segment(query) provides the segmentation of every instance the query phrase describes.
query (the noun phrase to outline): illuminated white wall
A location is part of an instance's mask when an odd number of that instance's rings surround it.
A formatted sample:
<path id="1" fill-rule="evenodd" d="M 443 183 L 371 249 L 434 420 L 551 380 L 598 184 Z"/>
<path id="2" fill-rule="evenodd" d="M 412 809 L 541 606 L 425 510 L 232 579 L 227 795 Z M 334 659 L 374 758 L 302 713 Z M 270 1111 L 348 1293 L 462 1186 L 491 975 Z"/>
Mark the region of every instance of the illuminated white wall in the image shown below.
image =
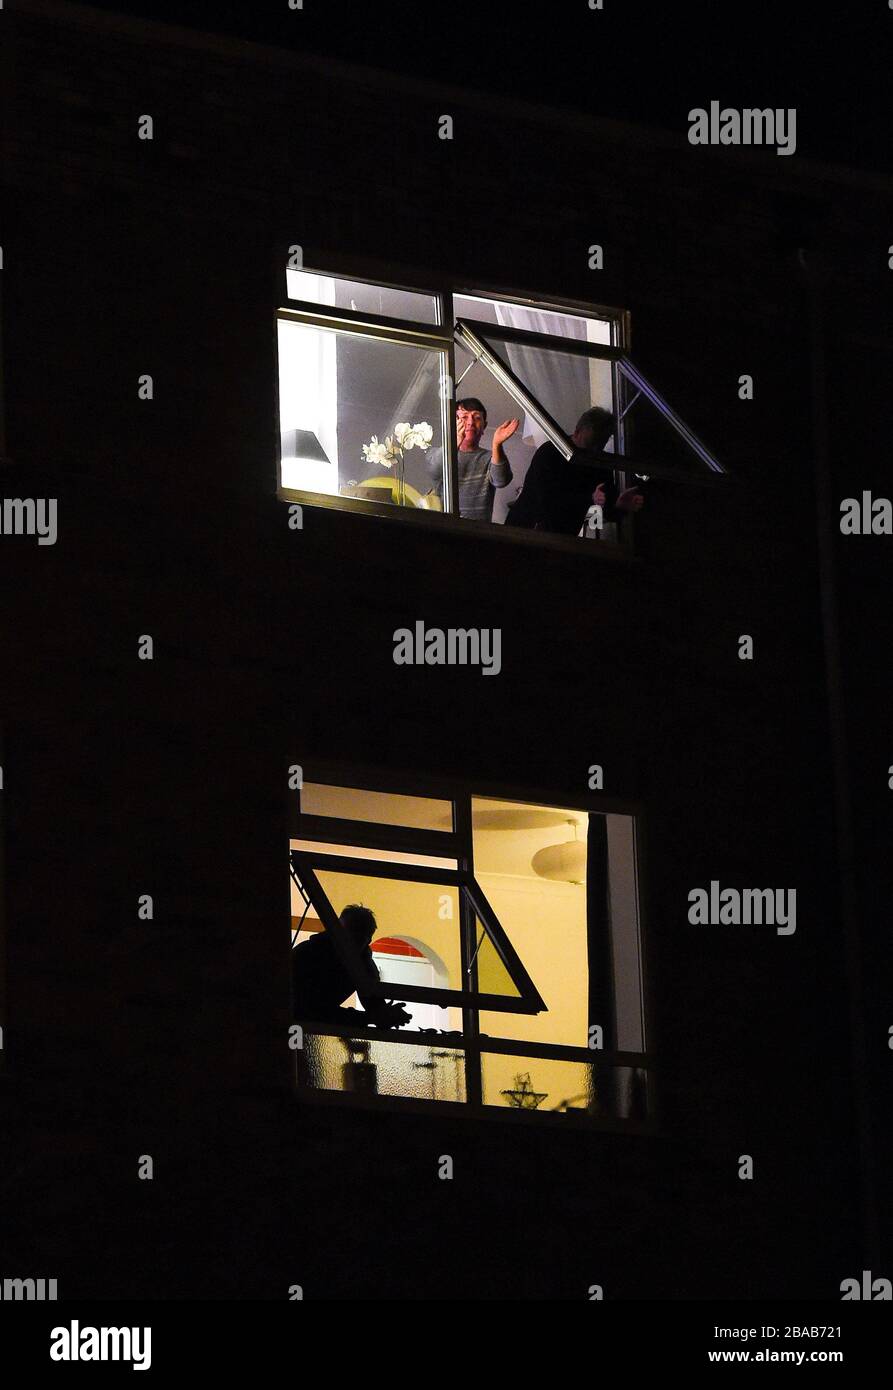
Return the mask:
<path id="1" fill-rule="evenodd" d="M 287 320 L 280 320 L 278 327 L 280 426 L 282 438 L 281 481 L 282 487 L 332 494 L 338 493 L 338 458 L 337 339 L 335 333 L 310 327 Z M 296 430 L 313 431 L 329 461 L 295 459 L 289 440 L 290 433 Z M 319 285 L 314 297 L 321 303 L 333 303 L 332 284 L 322 277 L 312 277 Z"/>

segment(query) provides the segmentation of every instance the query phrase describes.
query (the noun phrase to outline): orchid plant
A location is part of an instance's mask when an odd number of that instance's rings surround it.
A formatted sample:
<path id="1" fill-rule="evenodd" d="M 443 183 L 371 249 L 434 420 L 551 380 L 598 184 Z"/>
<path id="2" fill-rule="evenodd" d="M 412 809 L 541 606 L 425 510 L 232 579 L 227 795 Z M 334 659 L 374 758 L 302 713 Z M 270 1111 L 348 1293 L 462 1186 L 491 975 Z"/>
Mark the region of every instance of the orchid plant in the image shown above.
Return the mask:
<path id="1" fill-rule="evenodd" d="M 402 500 L 405 453 L 415 447 L 426 450 L 430 447 L 433 437 L 433 429 L 428 423 L 422 422 L 412 425 L 408 422 L 400 422 L 395 425 L 393 434 L 380 441 L 376 435 L 372 436 L 370 442 L 361 446 L 366 463 L 389 469 L 397 465 L 399 473 L 400 491 Z"/>

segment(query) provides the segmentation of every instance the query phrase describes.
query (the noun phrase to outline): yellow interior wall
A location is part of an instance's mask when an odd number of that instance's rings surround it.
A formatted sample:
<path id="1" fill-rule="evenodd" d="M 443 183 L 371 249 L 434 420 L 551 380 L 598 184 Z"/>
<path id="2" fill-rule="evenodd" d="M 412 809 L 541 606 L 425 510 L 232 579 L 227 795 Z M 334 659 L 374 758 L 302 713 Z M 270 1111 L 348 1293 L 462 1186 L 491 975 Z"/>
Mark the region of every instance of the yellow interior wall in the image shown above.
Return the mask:
<path id="1" fill-rule="evenodd" d="M 547 1007 L 545 1014 L 529 1015 L 484 1011 L 480 1015 L 481 1031 L 496 1036 L 576 1046 L 586 1046 L 588 1022 L 588 960 L 586 930 L 586 890 L 583 886 L 478 873 L 478 882 Z"/>

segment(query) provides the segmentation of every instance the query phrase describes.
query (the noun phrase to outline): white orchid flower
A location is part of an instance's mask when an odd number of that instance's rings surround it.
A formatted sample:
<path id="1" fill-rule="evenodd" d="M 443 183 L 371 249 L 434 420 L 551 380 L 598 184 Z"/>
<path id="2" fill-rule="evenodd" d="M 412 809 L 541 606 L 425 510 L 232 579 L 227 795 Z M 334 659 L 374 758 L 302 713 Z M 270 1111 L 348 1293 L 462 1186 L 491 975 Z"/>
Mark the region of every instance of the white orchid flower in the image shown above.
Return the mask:
<path id="1" fill-rule="evenodd" d="M 366 462 L 382 467 L 388 468 L 392 466 L 393 459 L 390 447 L 393 441 L 387 440 L 381 443 L 374 434 L 369 444 L 363 444 L 362 449 Z"/>
<path id="2" fill-rule="evenodd" d="M 414 447 L 424 449 L 428 448 L 433 437 L 433 431 L 430 425 L 422 422 L 411 427 L 406 426 L 407 432 L 400 441 L 404 449 L 408 450 Z"/>
<path id="3" fill-rule="evenodd" d="M 386 468 L 391 468 L 395 462 L 400 462 L 405 452 L 415 447 L 426 449 L 431 445 L 433 438 L 433 429 L 426 421 L 413 425 L 408 422 L 399 422 L 395 425 L 393 435 L 386 437 L 382 442 L 373 434 L 369 443 L 362 446 L 362 451 L 367 462 Z"/>

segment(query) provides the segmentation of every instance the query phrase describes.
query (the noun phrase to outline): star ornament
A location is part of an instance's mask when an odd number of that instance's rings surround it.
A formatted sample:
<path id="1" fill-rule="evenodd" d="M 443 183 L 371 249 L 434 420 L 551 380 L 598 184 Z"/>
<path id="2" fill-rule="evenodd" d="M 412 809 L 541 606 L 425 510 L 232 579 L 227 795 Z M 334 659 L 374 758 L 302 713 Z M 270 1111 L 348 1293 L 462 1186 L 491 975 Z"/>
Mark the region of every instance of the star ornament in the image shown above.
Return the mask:
<path id="1" fill-rule="evenodd" d="M 536 1110 L 549 1093 L 537 1093 L 532 1088 L 530 1073 L 515 1076 L 515 1089 L 501 1091 L 501 1095 L 507 1098 L 508 1105 L 512 1108 Z"/>

